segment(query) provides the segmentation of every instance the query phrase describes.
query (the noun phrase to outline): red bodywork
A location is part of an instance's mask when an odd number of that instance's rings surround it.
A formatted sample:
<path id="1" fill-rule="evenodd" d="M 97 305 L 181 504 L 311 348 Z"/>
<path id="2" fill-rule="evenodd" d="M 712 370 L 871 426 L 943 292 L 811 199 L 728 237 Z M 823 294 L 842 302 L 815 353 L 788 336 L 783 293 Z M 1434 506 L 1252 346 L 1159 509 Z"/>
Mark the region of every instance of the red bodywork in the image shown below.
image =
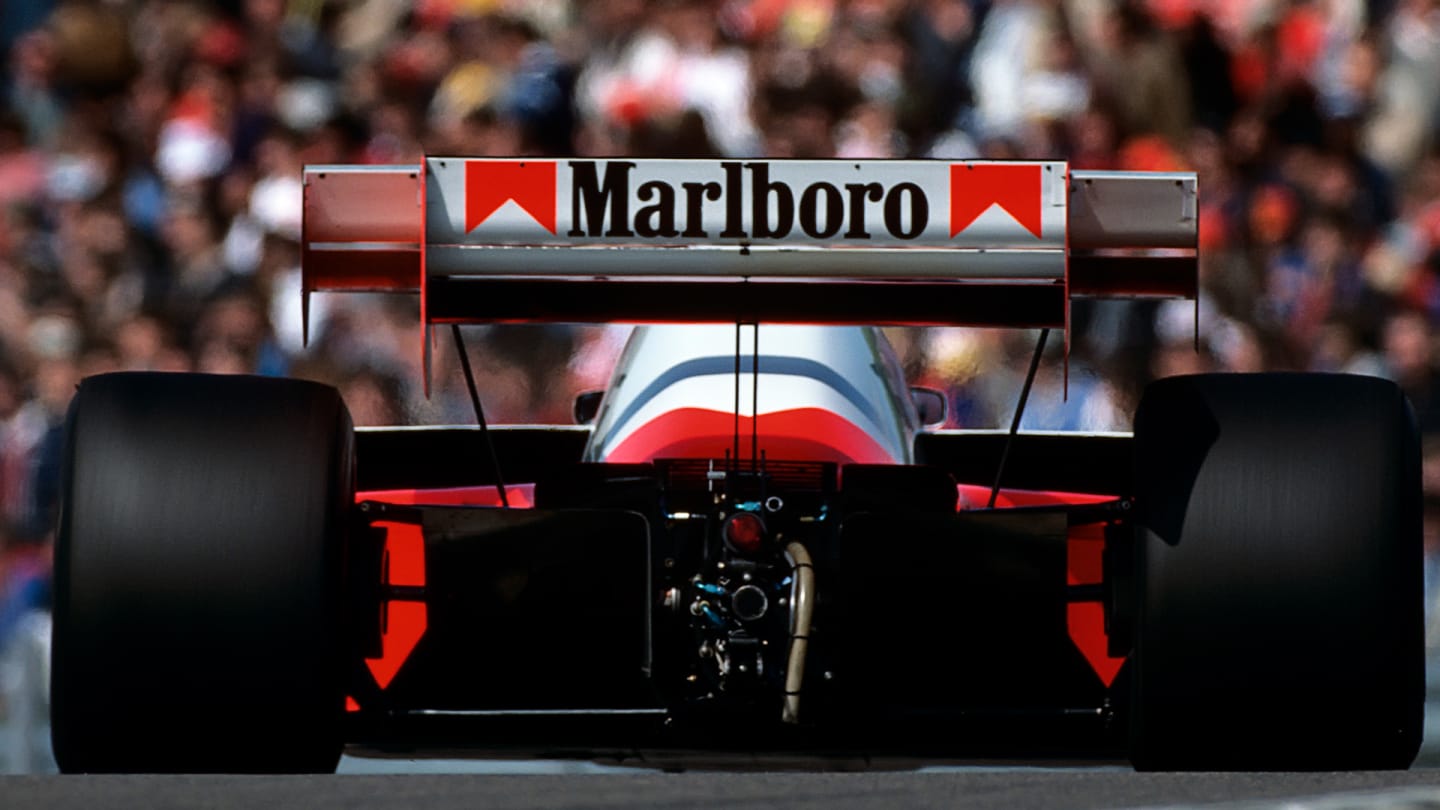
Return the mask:
<path id="1" fill-rule="evenodd" d="M 425 633 L 427 617 L 424 603 L 395 600 L 386 602 L 382 634 L 382 656 L 365 661 L 379 688 L 386 688 Z M 1103 607 L 1097 603 L 1071 603 L 1066 610 L 1071 639 L 1106 686 L 1111 684 L 1125 659 L 1108 656 Z M 386 530 L 384 573 L 387 585 L 423 587 L 425 583 L 423 536 L 418 525 L 394 522 L 381 522 L 374 525 Z M 378 490 L 357 492 L 356 500 L 402 505 L 501 506 L 500 494 L 494 485 L 437 489 Z M 1102 580 L 1103 523 L 1074 526 L 1069 530 L 1067 579 L 1070 585 L 1099 584 Z M 1002 489 L 996 500 L 996 508 L 1091 504 L 1113 500 L 1113 496 L 1079 493 Z M 990 488 L 962 483 L 957 486 L 959 511 L 986 507 L 990 494 Z M 534 485 L 526 483 L 506 486 L 506 496 L 511 508 L 532 508 Z M 838 450 L 824 446 L 817 456 L 799 460 L 833 460 Z M 673 435 L 670 441 L 656 446 L 663 451 L 685 446 L 683 437 Z M 650 461 L 663 456 L 627 457 L 623 461 Z M 811 439 L 801 439 L 792 448 L 809 447 Z M 348 704 L 351 712 L 361 708 L 353 699 Z"/>

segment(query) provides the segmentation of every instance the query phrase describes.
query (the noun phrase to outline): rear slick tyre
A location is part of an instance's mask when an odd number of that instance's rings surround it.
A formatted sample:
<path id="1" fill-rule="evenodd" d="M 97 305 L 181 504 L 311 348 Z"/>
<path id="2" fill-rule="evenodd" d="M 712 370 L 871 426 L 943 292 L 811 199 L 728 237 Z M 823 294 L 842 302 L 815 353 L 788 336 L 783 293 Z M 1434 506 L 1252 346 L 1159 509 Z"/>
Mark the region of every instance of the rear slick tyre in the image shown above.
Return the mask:
<path id="1" fill-rule="evenodd" d="M 1133 659 L 1131 759 L 1140 770 L 1305 770 L 1406 768 L 1414 760 L 1421 740 L 1424 696 L 1423 602 L 1419 440 L 1410 406 L 1395 384 L 1375 378 L 1335 374 L 1198 375 L 1160 380 L 1148 388 L 1136 413 L 1137 610 Z"/>
<path id="2" fill-rule="evenodd" d="M 184 374 L 119 373 L 88 378 L 81 384 L 69 411 L 56 554 L 56 592 L 52 688 L 52 739 L 58 764 L 64 772 L 334 772 L 341 750 L 343 632 L 341 602 L 345 525 L 353 497 L 353 430 L 347 410 L 334 388 L 293 380 Z"/>

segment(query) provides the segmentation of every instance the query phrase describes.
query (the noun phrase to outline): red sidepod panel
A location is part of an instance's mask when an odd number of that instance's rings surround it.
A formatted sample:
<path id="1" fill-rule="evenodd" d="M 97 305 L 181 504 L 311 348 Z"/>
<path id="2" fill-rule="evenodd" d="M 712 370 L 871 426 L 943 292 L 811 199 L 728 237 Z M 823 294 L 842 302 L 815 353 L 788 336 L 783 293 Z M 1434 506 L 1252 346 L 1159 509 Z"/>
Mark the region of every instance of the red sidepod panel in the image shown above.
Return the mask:
<path id="1" fill-rule="evenodd" d="M 366 665 L 380 689 L 386 688 L 424 635 L 428 622 L 427 607 L 423 602 L 404 600 L 386 600 L 382 607 L 382 655 L 365 660 Z M 422 587 L 426 584 L 424 541 L 420 527 L 414 524 L 392 521 L 377 521 L 372 525 L 385 531 L 382 573 L 385 586 Z M 450 488 L 374 490 L 357 492 L 356 502 L 380 502 L 398 505 L 428 504 L 462 506 L 501 506 L 498 489 L 492 486 Z M 533 504 L 533 485 L 529 483 L 506 486 L 506 497 L 512 508 L 530 508 Z M 360 710 L 359 704 L 352 697 L 347 703 L 350 712 Z"/>
<path id="2" fill-rule="evenodd" d="M 1099 603 L 1080 602 L 1067 605 L 1067 624 L 1071 640 L 1084 656 L 1097 676 L 1107 687 L 1111 685 L 1125 659 L 1109 656 L 1103 608 Z M 1086 524 L 1071 527 L 1068 533 L 1067 556 L 1067 582 L 1071 585 L 1093 585 L 1102 583 L 1102 554 L 1104 547 L 1104 524 Z M 996 508 L 1091 504 L 1113 500 L 1113 496 L 1062 492 L 1002 489 L 996 499 Z M 990 487 L 961 484 L 959 488 L 959 510 L 986 508 L 990 495 Z"/>

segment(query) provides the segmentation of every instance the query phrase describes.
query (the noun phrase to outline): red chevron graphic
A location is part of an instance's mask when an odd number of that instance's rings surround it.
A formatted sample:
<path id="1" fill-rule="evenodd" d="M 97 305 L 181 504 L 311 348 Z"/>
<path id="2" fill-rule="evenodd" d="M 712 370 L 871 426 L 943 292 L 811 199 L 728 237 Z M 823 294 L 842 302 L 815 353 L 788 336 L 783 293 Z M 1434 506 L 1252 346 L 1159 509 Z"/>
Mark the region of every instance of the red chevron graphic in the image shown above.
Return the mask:
<path id="1" fill-rule="evenodd" d="M 1031 164 L 952 164 L 950 174 L 950 234 L 952 238 L 970 226 L 976 219 L 993 205 L 998 205 L 1038 239 L 1042 233 L 1043 166 Z"/>
<path id="2" fill-rule="evenodd" d="M 512 200 L 538 223 L 552 234 L 556 233 L 556 184 L 557 170 L 555 161 L 490 161 L 474 160 L 466 163 L 465 179 L 466 209 L 466 231 L 472 230 L 485 221 L 508 201 Z"/>

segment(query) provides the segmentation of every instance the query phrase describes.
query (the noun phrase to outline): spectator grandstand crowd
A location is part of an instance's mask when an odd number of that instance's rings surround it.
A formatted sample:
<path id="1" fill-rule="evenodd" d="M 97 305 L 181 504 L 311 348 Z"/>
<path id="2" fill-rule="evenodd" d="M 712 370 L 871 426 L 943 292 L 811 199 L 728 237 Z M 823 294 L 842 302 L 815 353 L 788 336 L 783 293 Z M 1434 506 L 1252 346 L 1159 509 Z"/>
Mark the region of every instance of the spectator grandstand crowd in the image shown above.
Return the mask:
<path id="1" fill-rule="evenodd" d="M 1193 169 L 1200 175 L 1201 302 L 1077 305 L 1068 400 L 1062 398 L 1058 356 L 1042 375 L 1025 426 L 1124 430 L 1140 387 L 1154 377 L 1196 370 L 1312 369 L 1387 375 L 1409 392 L 1427 436 L 1440 437 L 1440 398 L 1435 325 L 1440 322 L 1440 0 L 384 0 L 30 0 L 0 4 L 0 549 L 0 646 L 33 593 L 52 519 L 65 407 L 81 376 L 114 369 L 176 369 L 298 375 L 338 384 L 360 424 L 469 421 L 469 406 L 442 341 L 430 400 L 419 391 L 420 346 L 413 301 L 331 295 L 316 300 L 309 347 L 301 342 L 298 233 L 304 163 L 415 163 L 423 154 L 839 157 L 1058 158 L 1091 169 Z M 491 422 L 566 421 L 575 392 L 603 386 L 624 330 L 579 326 L 473 329 L 481 388 Z M 1007 422 L 1034 334 L 948 329 L 892 332 L 914 379 L 952 393 L 952 425 L 988 427 Z M 1427 465 L 1427 490 L 1440 497 L 1440 465 Z"/>

